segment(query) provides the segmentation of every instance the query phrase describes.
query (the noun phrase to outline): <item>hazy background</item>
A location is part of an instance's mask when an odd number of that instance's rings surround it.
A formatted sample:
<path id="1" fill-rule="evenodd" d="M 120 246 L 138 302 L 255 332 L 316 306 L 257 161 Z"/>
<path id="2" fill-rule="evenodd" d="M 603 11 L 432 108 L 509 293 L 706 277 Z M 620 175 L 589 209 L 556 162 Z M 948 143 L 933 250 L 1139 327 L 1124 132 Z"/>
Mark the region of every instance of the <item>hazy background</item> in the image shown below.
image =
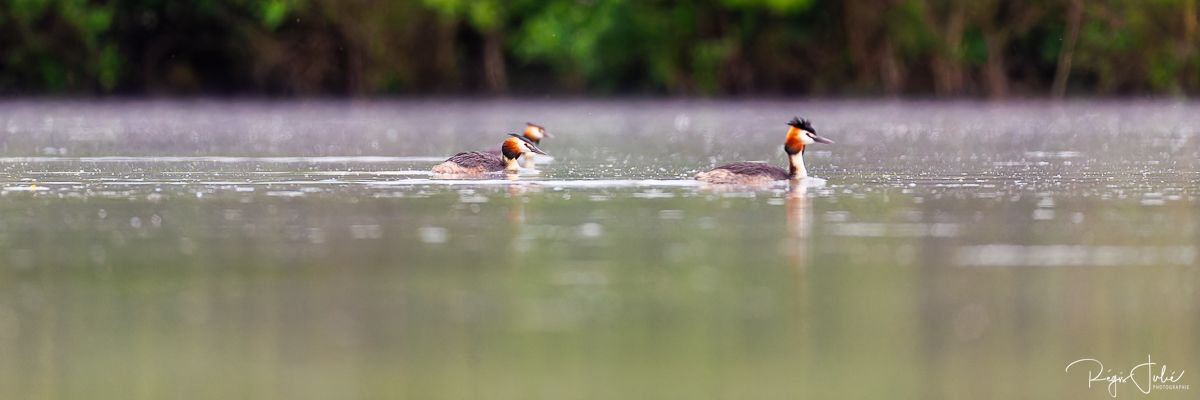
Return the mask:
<path id="1" fill-rule="evenodd" d="M 932 96 L 1187 95 L 1200 87 L 1196 0 L 1016 0 L 1012 1 L 894 0 L 719 0 L 713 1 L 535 0 L 186 0 L 0 0 L 0 95 L 331 95 L 335 96 L 505 93 L 520 95 L 643 95 Z"/>

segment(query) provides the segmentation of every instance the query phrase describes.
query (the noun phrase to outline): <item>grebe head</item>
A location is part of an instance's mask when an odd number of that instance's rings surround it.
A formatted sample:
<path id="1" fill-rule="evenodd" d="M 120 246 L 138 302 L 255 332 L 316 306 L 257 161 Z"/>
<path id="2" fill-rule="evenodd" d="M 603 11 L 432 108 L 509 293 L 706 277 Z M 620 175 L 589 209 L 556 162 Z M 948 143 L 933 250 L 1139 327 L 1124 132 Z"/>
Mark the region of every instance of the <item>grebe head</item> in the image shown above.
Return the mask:
<path id="1" fill-rule="evenodd" d="M 540 140 L 546 137 L 550 137 L 550 136 L 544 127 L 535 124 L 527 121 L 527 126 L 524 132 L 523 131 L 523 136 L 531 141 L 535 144 L 540 144 Z"/>
<path id="2" fill-rule="evenodd" d="M 520 155 L 528 153 L 534 153 L 546 155 L 537 145 L 530 140 L 518 134 L 510 134 L 508 138 L 504 141 L 501 147 L 502 153 L 506 159 L 517 159 Z"/>
<path id="3" fill-rule="evenodd" d="M 784 149 L 790 155 L 798 154 L 803 152 L 806 145 L 816 143 L 831 144 L 835 143 L 831 140 L 817 135 L 810 121 L 798 118 L 794 118 L 788 123 L 789 127 L 786 138 Z"/>

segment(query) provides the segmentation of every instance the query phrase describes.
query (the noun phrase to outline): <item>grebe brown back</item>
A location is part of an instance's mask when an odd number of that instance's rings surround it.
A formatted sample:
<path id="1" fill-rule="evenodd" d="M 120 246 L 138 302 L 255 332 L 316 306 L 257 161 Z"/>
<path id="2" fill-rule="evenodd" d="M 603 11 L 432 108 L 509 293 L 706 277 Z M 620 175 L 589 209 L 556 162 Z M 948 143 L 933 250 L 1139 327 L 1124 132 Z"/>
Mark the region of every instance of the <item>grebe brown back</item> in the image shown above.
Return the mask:
<path id="1" fill-rule="evenodd" d="M 518 172 L 517 158 L 524 154 L 528 157 L 529 153 L 546 154 L 530 140 L 520 135 L 512 134 L 501 145 L 498 153 L 476 151 L 459 153 L 452 156 L 444 162 L 433 167 L 432 172 L 436 174 L 479 174 L 502 171 L 513 173 Z"/>
<path id="2" fill-rule="evenodd" d="M 709 183 L 726 184 L 762 185 L 781 180 L 805 178 L 808 174 L 803 159 L 803 155 L 806 145 L 817 143 L 832 144 L 833 141 L 817 135 L 809 120 L 794 118 L 788 123 L 789 127 L 785 140 L 784 149 L 788 156 L 789 166 L 788 170 L 761 162 L 738 162 L 720 166 L 696 175 L 695 179 Z"/>

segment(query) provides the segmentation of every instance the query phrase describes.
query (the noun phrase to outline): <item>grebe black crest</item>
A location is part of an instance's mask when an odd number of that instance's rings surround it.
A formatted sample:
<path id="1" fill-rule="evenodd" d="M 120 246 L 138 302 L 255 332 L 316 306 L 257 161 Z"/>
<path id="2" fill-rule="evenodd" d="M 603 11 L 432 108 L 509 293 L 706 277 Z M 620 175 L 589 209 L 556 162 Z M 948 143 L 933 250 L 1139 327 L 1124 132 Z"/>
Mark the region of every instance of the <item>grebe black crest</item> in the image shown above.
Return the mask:
<path id="1" fill-rule="evenodd" d="M 514 172 L 518 171 L 517 158 L 524 154 L 528 157 L 529 153 L 546 154 L 535 143 L 521 135 L 511 134 L 501 144 L 499 152 L 484 152 L 476 151 L 459 153 L 452 156 L 444 162 L 433 167 L 431 171 L 437 174 L 478 174 L 501 171 Z"/>
<path id="2" fill-rule="evenodd" d="M 817 135 L 815 130 L 810 121 L 798 118 L 794 118 L 787 123 L 789 127 L 785 138 L 784 149 L 789 159 L 789 168 L 786 169 L 760 162 L 738 162 L 720 166 L 696 175 L 696 179 L 707 183 L 756 185 L 765 184 L 780 180 L 806 178 L 808 174 L 803 159 L 803 154 L 806 146 L 815 143 L 833 144 L 833 141 Z"/>

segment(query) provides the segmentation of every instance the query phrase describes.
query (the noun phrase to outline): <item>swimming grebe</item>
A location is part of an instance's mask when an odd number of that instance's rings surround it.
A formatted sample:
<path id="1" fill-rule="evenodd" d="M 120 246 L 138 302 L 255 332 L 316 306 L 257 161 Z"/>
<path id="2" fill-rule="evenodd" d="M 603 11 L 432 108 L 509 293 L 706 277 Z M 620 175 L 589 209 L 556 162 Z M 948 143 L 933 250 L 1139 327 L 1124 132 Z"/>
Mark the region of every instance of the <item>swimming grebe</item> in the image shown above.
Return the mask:
<path id="1" fill-rule="evenodd" d="M 531 122 L 527 122 L 526 128 L 523 132 L 523 136 L 531 141 L 536 145 L 540 145 L 540 140 L 546 137 L 550 137 L 550 136 L 544 127 L 538 125 Z"/>
<path id="2" fill-rule="evenodd" d="M 433 167 L 432 172 L 436 174 L 480 174 L 490 172 L 505 171 L 513 174 L 518 171 L 517 158 L 523 154 L 527 156 L 531 153 L 546 154 L 530 140 L 517 134 L 512 134 L 501 144 L 499 153 L 473 151 L 455 154 L 444 162 Z"/>
<path id="3" fill-rule="evenodd" d="M 546 131 L 544 127 L 537 125 L 531 122 L 527 122 L 526 129 L 522 132 L 522 136 L 532 142 L 536 145 L 540 145 L 540 141 L 541 139 L 552 136 Z M 524 167 L 531 169 L 535 168 L 534 156 L 526 153 L 525 158 Z M 487 153 L 500 154 L 500 150 L 488 150 Z"/>
<path id="4" fill-rule="evenodd" d="M 722 184 L 742 184 L 749 185 L 764 184 L 779 180 L 804 178 L 808 176 L 803 157 L 805 146 L 814 143 L 832 144 L 833 141 L 817 135 L 809 120 L 794 118 L 788 123 L 789 127 L 785 141 L 784 150 L 788 154 L 789 166 L 788 170 L 761 162 L 740 162 L 723 165 L 696 175 L 696 179 L 704 182 Z"/>

